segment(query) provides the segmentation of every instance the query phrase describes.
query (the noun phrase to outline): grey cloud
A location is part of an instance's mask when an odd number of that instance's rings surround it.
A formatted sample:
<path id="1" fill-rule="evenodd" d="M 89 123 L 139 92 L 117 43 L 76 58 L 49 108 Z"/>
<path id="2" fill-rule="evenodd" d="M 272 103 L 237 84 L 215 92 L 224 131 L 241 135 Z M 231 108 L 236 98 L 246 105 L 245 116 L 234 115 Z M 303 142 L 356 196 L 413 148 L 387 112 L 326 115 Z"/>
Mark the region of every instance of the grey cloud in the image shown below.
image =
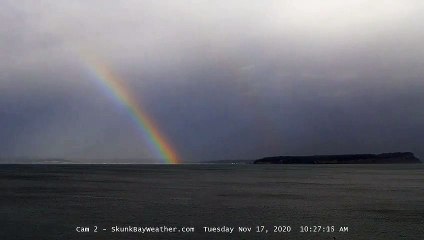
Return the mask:
<path id="1" fill-rule="evenodd" d="M 1 135 L 0 155 L 31 155 L 82 158 L 149 158 L 154 157 L 147 147 L 146 140 L 141 139 L 122 107 L 93 81 L 94 74 L 79 52 L 87 50 L 96 54 L 122 77 L 184 158 L 192 160 L 234 158 L 252 158 L 278 154 L 318 154 L 391 151 L 414 151 L 422 155 L 423 112 L 422 108 L 424 85 L 423 15 L 424 5 L 419 1 L 324 1 L 257 1 L 247 4 L 243 1 L 29 1 L 6 1 L 0 13 L 1 43 L 0 80 L 2 124 L 8 128 Z M 33 146 L 25 151 L 19 145 Z"/>

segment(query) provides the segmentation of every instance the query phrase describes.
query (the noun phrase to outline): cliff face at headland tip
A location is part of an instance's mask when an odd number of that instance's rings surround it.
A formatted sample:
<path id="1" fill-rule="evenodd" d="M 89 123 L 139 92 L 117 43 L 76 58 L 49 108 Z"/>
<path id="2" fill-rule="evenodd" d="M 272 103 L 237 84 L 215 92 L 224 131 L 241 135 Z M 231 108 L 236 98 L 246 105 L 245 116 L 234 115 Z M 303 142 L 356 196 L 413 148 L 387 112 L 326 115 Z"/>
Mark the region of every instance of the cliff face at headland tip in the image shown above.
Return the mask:
<path id="1" fill-rule="evenodd" d="M 397 152 L 395 153 L 369 154 L 362 154 L 340 155 L 324 155 L 302 156 L 284 156 L 268 157 L 256 160 L 253 164 L 383 164 L 416 163 L 422 163 L 413 153 L 409 152 Z"/>

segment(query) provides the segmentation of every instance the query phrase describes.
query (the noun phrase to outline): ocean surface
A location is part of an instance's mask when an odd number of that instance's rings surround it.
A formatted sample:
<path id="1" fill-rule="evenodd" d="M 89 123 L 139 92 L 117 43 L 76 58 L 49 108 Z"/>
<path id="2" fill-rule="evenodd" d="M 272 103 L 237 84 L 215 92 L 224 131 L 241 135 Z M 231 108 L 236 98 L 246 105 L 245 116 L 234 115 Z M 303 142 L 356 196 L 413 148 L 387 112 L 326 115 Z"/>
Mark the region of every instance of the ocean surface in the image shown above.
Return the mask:
<path id="1" fill-rule="evenodd" d="M 424 239 L 424 164 L 394 165 L 247 165 L 201 164 L 195 165 L 0 165 L 0 239 L 148 239 L 382 239 Z M 124 229 L 130 227 L 175 227 L 176 233 L 165 233 L 113 232 L 113 228 Z M 233 226 L 233 232 L 205 232 L 204 226 L 213 231 L 228 231 Z M 240 232 L 238 227 L 242 227 L 246 232 Z"/>

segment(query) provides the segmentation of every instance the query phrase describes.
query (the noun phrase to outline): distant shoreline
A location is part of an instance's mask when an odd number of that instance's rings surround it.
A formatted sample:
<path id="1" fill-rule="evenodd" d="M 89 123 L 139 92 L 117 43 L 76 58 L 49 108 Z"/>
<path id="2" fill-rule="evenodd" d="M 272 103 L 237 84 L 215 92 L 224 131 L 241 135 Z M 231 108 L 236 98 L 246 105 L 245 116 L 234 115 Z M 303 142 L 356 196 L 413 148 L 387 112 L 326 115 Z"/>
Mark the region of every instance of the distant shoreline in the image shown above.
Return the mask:
<path id="1" fill-rule="evenodd" d="M 409 152 L 397 152 L 395 153 L 369 154 L 359 154 L 337 155 L 323 155 L 301 156 L 284 156 L 268 157 L 256 160 L 252 163 L 257 164 L 417 164 L 422 163 L 413 153 Z"/>
<path id="2" fill-rule="evenodd" d="M 320 155 L 298 156 L 275 156 L 258 159 L 222 160 L 209 161 L 191 162 L 184 162 L 177 164 L 171 164 L 160 162 L 148 161 L 150 162 L 143 162 L 144 158 L 139 160 L 134 159 L 122 162 L 114 162 L 110 159 L 103 161 L 98 159 L 93 161 L 87 160 L 52 159 L 3 159 L 4 163 L 0 161 L 0 165 L 199 165 L 210 164 L 214 165 L 225 164 L 236 164 L 240 165 L 261 164 L 417 164 L 424 163 L 411 152 L 396 152 L 394 153 L 368 154 L 353 154 L 331 155 Z M 124 161 L 121 159 L 117 159 L 117 161 Z"/>

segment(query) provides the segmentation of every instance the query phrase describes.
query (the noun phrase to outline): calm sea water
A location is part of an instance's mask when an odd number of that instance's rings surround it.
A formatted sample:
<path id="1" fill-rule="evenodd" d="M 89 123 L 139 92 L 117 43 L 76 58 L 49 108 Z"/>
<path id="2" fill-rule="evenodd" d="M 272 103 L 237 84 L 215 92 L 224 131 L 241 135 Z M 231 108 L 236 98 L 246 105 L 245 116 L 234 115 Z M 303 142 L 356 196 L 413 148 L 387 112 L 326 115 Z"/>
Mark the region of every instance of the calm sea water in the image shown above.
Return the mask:
<path id="1" fill-rule="evenodd" d="M 15 239 L 386 239 L 424 239 L 424 168 L 423 164 L 401 165 L 204 165 L 0 165 L 0 240 Z M 112 233 L 111 228 L 115 226 L 158 226 L 195 227 L 195 233 Z M 204 233 L 203 227 L 235 227 L 234 233 Z M 300 232 L 303 225 L 303 230 L 316 231 L 328 230 L 327 226 L 335 226 L 334 232 Z M 273 226 L 291 227 L 291 232 L 281 233 Z M 90 227 L 90 233 L 76 233 L 76 227 Z M 252 227 L 252 233 L 239 233 L 237 227 Z M 255 233 L 257 226 L 265 226 L 258 228 L 269 232 Z M 339 232 L 340 228 L 348 227 L 348 232 Z M 99 232 L 94 233 L 96 225 Z"/>

